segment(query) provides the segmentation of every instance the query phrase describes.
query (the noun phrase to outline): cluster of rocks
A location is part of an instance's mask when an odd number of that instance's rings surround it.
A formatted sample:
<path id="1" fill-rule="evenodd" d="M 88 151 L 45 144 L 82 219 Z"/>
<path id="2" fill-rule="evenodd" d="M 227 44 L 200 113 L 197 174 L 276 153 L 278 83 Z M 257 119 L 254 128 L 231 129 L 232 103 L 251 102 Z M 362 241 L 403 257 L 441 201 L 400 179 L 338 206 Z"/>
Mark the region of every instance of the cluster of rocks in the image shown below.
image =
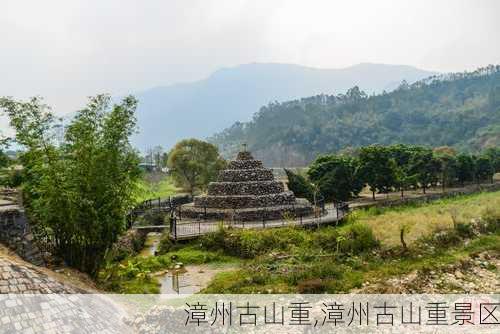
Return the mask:
<path id="1" fill-rule="evenodd" d="M 296 216 L 306 216 L 312 214 L 312 207 L 306 199 L 296 199 L 292 191 L 285 191 L 284 186 L 281 182 L 275 181 L 272 170 L 264 167 L 261 161 L 255 160 L 248 151 L 238 152 L 237 158 L 229 163 L 228 168 L 219 173 L 218 181 L 208 184 L 208 195 L 195 197 L 194 202 L 182 207 L 183 217 L 223 220 L 229 220 L 248 221 L 282 219 L 286 212 Z"/>
<path id="2" fill-rule="evenodd" d="M 389 279 L 382 282 L 365 282 L 362 288 L 351 292 L 360 293 L 408 293 L 410 294 L 421 293 L 497 293 L 500 289 L 500 257 L 497 255 L 492 255 L 487 252 L 482 252 L 463 260 L 458 263 L 431 270 L 416 270 L 404 276 Z"/>

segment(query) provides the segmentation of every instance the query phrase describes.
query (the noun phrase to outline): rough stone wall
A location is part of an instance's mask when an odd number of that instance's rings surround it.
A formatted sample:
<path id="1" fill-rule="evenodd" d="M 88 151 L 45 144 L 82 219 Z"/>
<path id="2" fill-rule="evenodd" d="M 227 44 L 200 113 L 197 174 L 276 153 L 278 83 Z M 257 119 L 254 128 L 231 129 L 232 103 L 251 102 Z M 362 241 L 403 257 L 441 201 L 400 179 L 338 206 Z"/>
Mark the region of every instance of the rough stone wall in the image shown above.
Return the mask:
<path id="1" fill-rule="evenodd" d="M 262 181 L 258 182 L 252 181 L 248 181 L 246 182 L 214 182 L 209 184 L 208 191 L 209 196 L 237 195 L 264 195 L 276 193 L 280 193 L 285 191 L 283 183 L 278 181 Z"/>
<path id="2" fill-rule="evenodd" d="M 200 196 L 195 198 L 194 205 L 199 207 L 218 208 L 245 208 L 262 207 L 286 205 L 293 205 L 295 202 L 295 197 L 292 191 L 287 192 L 283 192 L 275 194 L 271 194 L 260 196 L 251 195 L 243 196 Z"/>
<path id="3" fill-rule="evenodd" d="M 9 208 L 0 208 L 0 242 L 12 249 L 23 259 L 36 265 L 43 265 L 44 261 L 41 252 L 35 243 L 30 229 L 29 222 L 23 210 L 15 206 L 9 206 Z"/>
<path id="4" fill-rule="evenodd" d="M 219 173 L 218 182 L 232 182 L 255 181 L 270 181 L 274 180 L 274 176 L 271 169 L 265 169 L 231 169 L 223 170 Z"/>
<path id="5" fill-rule="evenodd" d="M 262 162 L 258 160 L 232 160 L 234 161 L 230 161 L 227 169 L 260 169 L 264 168 Z"/>

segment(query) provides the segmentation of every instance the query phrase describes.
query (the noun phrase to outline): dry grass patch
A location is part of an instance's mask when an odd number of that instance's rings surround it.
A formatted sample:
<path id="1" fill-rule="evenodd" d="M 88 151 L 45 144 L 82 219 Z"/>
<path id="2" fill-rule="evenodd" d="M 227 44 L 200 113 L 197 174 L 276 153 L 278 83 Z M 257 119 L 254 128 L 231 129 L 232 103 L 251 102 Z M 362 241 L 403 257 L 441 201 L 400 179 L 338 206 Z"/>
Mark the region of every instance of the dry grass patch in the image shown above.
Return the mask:
<path id="1" fill-rule="evenodd" d="M 405 241 L 410 244 L 422 236 L 427 235 L 439 229 L 451 228 L 455 222 L 469 222 L 471 219 L 480 217 L 483 210 L 489 207 L 493 208 L 500 207 L 500 192 L 492 192 L 490 193 L 483 193 L 455 198 L 441 200 L 422 206 L 409 206 L 397 208 L 385 209 L 371 209 L 363 211 L 359 211 L 354 214 L 356 220 L 367 224 L 372 227 L 374 233 L 377 239 L 381 241 L 383 246 L 394 246 L 400 243 L 399 236 L 401 228 L 406 225 L 409 231 L 405 234 Z"/>

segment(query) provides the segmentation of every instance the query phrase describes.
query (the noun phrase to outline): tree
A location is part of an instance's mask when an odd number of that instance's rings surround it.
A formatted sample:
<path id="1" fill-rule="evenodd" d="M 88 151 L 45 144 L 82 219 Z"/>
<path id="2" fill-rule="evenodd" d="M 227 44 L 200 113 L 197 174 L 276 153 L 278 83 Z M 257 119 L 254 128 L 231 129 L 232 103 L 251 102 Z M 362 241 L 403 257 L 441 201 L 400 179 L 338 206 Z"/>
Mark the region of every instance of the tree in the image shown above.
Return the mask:
<path id="1" fill-rule="evenodd" d="M 388 148 L 380 145 L 374 145 L 370 146 L 362 147 L 359 154 L 360 174 L 365 182 L 368 184 L 372 193 L 373 200 L 375 200 L 375 192 L 378 191 L 382 193 L 387 193 L 396 184 L 396 164 L 395 160 L 391 158 L 391 153 Z"/>
<path id="2" fill-rule="evenodd" d="M 461 153 L 457 156 L 456 161 L 456 172 L 458 183 L 459 181 L 463 187 L 465 182 L 469 182 L 474 180 L 474 159 L 469 155 Z"/>
<path id="3" fill-rule="evenodd" d="M 486 156 L 490 158 L 492 162 L 495 172 L 498 173 L 500 172 L 500 148 L 494 147 L 493 147 L 486 149 L 484 152 L 484 156 Z"/>
<path id="4" fill-rule="evenodd" d="M 219 171 L 225 167 L 225 161 L 219 155 L 218 149 L 215 145 L 195 139 L 186 139 L 177 143 L 174 148 L 170 151 L 168 161 L 168 166 L 176 183 L 183 187 L 193 195 L 196 189 L 205 190 L 209 182 L 215 179 Z"/>
<path id="5" fill-rule="evenodd" d="M 362 189 L 364 184 L 359 174 L 359 168 L 357 160 L 353 158 L 345 156 L 324 155 L 318 157 L 310 166 L 308 173 L 310 180 L 317 185 L 321 194 L 326 200 L 341 201 L 346 201 L 357 196 Z"/>
<path id="6" fill-rule="evenodd" d="M 483 180 L 488 180 L 493 181 L 493 176 L 495 173 L 495 171 L 493 163 L 489 157 L 484 155 L 480 156 L 475 160 L 474 177 L 477 182 L 478 183 Z"/>
<path id="7" fill-rule="evenodd" d="M 390 157 L 394 160 L 395 164 L 395 186 L 399 189 L 401 193 L 401 197 L 404 197 L 404 190 L 406 190 L 412 186 L 416 186 L 417 184 L 416 176 L 410 168 L 410 161 L 414 155 L 419 152 L 424 148 L 417 146 L 413 146 L 401 144 L 397 144 L 386 147 L 389 151 Z"/>
<path id="8" fill-rule="evenodd" d="M 443 147 L 439 147 L 434 149 L 433 151 L 436 158 L 439 162 L 441 174 L 441 183 L 442 191 L 444 192 L 447 185 L 453 183 L 456 177 L 457 171 L 456 172 L 457 166 L 455 157 L 456 151 L 449 147 L 445 146 Z"/>
<path id="9" fill-rule="evenodd" d="M 440 165 L 438 160 L 434 157 L 433 152 L 429 149 L 423 149 L 416 152 L 412 157 L 409 162 L 411 173 L 414 174 L 417 181 L 423 189 L 423 193 L 426 194 L 426 189 L 432 184 L 437 182 L 440 169 Z"/>
<path id="10" fill-rule="evenodd" d="M 8 156 L 0 149 L 0 168 L 3 168 L 8 166 L 10 162 L 10 160 Z"/>
<path id="11" fill-rule="evenodd" d="M 135 110 L 138 102 L 132 97 L 126 97 L 120 104 L 111 106 L 109 95 L 99 95 L 90 99 L 87 107 L 79 111 L 68 127 L 62 143 L 57 146 L 53 131 L 55 120 L 48 106 L 44 105 L 38 97 L 25 102 L 18 102 L 8 98 L 0 98 L 0 107 L 5 110 L 10 118 L 10 124 L 16 131 L 16 141 L 26 148 L 20 158 L 24 168 L 24 188 L 25 204 L 38 232 L 46 234 L 53 241 L 56 254 L 65 260 L 67 264 L 95 276 L 104 260 L 106 254 L 125 227 L 125 218 L 133 203 L 133 196 L 139 174 L 137 153 L 132 149 L 129 140 L 135 128 Z"/>
<path id="12" fill-rule="evenodd" d="M 313 187 L 309 181 L 303 176 L 299 174 L 293 173 L 290 169 L 285 169 L 286 174 L 288 179 L 288 183 L 287 184 L 289 189 L 298 197 L 305 198 L 312 202 L 314 201 L 314 191 Z"/>

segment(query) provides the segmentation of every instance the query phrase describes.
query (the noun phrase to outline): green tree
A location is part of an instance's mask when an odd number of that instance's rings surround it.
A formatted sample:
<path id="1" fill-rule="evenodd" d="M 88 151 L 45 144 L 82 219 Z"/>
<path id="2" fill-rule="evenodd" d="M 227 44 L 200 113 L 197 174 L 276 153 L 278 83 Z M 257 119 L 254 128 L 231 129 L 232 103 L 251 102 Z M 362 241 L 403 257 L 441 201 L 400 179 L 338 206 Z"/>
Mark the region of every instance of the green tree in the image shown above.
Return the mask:
<path id="1" fill-rule="evenodd" d="M 318 186 L 320 192 L 326 200 L 345 201 L 357 196 L 362 189 L 364 185 L 359 173 L 359 167 L 357 159 L 345 156 L 324 155 L 317 158 L 310 166 L 308 171 L 308 175 L 311 181 Z"/>
<path id="2" fill-rule="evenodd" d="M 484 155 L 490 158 L 491 160 L 496 173 L 499 173 L 500 171 L 500 148 L 494 147 L 490 147 L 492 148 L 489 148 L 484 151 Z"/>
<path id="3" fill-rule="evenodd" d="M 287 184 L 289 189 L 298 197 L 305 198 L 312 202 L 314 201 L 314 189 L 310 182 L 306 179 L 303 175 L 297 174 L 288 169 L 285 170 L 288 180 Z"/>
<path id="4" fill-rule="evenodd" d="M 478 157 L 475 161 L 474 176 L 475 180 L 479 183 L 481 181 L 488 180 L 492 182 L 493 180 L 493 176 L 495 172 L 494 166 L 492 160 L 487 156 L 483 155 Z"/>
<path id="5" fill-rule="evenodd" d="M 438 160 L 434 157 L 433 152 L 429 149 L 423 149 L 416 152 L 411 158 L 409 163 L 411 172 L 415 177 L 417 181 L 422 188 L 425 195 L 427 189 L 431 185 L 437 182 L 440 169 L 440 164 Z"/>
<path id="6" fill-rule="evenodd" d="M 445 190 L 447 185 L 452 184 L 456 178 L 457 170 L 457 164 L 455 156 L 456 154 L 455 150 L 449 147 L 445 146 L 446 147 L 438 147 L 433 150 L 435 157 L 439 162 L 441 175 L 440 181 L 443 193 Z"/>
<path id="7" fill-rule="evenodd" d="M 362 147 L 359 152 L 360 175 L 370 188 L 373 200 L 375 200 L 375 192 L 378 191 L 382 193 L 386 193 L 389 192 L 396 182 L 396 169 L 397 165 L 395 161 L 391 156 L 391 152 L 388 148 L 380 145 L 372 145 L 370 146 Z"/>
<path id="8" fill-rule="evenodd" d="M 461 153 L 457 156 L 456 161 L 456 169 L 457 179 L 463 187 L 465 184 L 465 182 L 469 182 L 474 180 L 474 170 L 475 166 L 473 157 L 469 155 Z"/>
<path id="9" fill-rule="evenodd" d="M 111 106 L 109 96 L 99 95 L 91 99 L 87 107 L 79 111 L 67 129 L 63 143 L 57 146 L 53 131 L 54 125 L 54 117 L 47 106 L 42 103 L 40 99 L 34 98 L 27 102 L 18 102 L 5 97 L 0 100 L 0 106 L 9 114 L 11 126 L 16 130 L 16 141 L 26 149 L 20 158 L 24 168 L 25 186 L 23 189 L 26 199 L 25 204 L 38 231 L 42 231 L 53 240 L 56 254 L 64 259 L 66 263 L 94 276 L 103 262 L 106 254 L 125 227 L 125 217 L 132 205 L 136 181 L 139 176 L 137 155 L 129 143 L 129 139 L 135 128 L 135 110 L 138 102 L 132 97 L 126 97 L 120 104 Z"/>
<path id="10" fill-rule="evenodd" d="M 168 166 L 176 183 L 184 188 L 192 194 L 198 189 L 205 190 L 209 182 L 215 180 L 219 171 L 225 167 L 225 161 L 220 156 L 217 147 L 209 143 L 195 139 L 186 139 L 177 143 L 174 148 L 170 151 L 168 161 Z"/>

